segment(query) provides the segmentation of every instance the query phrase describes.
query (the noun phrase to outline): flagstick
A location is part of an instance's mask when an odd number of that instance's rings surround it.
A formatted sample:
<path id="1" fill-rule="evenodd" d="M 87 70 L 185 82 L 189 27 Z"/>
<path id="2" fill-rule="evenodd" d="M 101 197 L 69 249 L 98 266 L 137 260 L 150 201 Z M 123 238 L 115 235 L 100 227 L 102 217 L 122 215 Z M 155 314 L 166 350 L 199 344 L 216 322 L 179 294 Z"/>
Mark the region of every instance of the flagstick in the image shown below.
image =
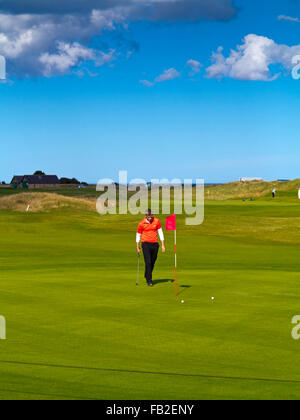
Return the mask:
<path id="1" fill-rule="evenodd" d="M 177 286 L 178 286 L 177 283 L 177 233 L 175 229 L 174 234 L 175 250 L 175 286 L 176 296 L 178 295 Z"/>

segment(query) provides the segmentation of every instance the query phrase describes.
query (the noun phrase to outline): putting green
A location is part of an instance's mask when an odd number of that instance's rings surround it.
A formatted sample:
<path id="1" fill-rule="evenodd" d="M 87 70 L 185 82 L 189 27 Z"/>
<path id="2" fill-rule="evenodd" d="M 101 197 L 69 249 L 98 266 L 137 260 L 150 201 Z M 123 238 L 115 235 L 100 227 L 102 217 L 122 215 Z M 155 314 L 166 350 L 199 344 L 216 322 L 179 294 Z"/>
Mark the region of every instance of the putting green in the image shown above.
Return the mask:
<path id="1" fill-rule="evenodd" d="M 300 342 L 291 338 L 292 316 L 300 314 L 300 234 L 300 204 L 288 198 L 274 202 L 266 200 L 207 202 L 205 224 L 194 228 L 185 226 L 183 217 L 178 220 L 179 297 L 174 296 L 173 269 L 173 237 L 171 232 L 166 234 L 167 254 L 159 256 L 153 289 L 147 288 L 141 276 L 141 286 L 135 287 L 136 271 L 135 232 L 139 217 L 127 216 L 100 216 L 88 211 L 64 208 L 45 213 L 26 214 L 7 211 L 0 211 L 0 257 L 1 271 L 0 294 L 0 312 L 7 320 L 7 341 L 0 341 L 0 398 L 43 399 L 223 399 L 300 398 Z"/>

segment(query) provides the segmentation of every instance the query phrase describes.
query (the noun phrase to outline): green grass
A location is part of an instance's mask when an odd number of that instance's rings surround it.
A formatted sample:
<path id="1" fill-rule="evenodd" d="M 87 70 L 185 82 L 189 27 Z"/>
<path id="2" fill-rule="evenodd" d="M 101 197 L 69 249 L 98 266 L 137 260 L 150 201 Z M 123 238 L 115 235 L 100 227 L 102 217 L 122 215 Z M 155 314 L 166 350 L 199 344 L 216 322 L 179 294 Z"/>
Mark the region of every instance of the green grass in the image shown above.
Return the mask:
<path id="1" fill-rule="evenodd" d="M 139 287 L 135 287 L 136 273 L 135 232 L 139 217 L 127 216 L 101 216 L 87 211 L 64 208 L 46 213 L 20 213 L 0 211 L 0 262 L 1 266 L 0 297 L 0 313 L 7 319 L 7 341 L 0 341 L 0 399 L 277 399 L 300 398 L 300 363 L 298 359 L 300 343 L 291 339 L 292 317 L 299 314 L 300 278 L 299 258 L 300 244 L 300 204 L 293 197 L 283 196 L 276 201 L 260 200 L 252 202 L 232 201 L 207 202 L 205 224 L 194 228 L 184 226 L 184 219 L 180 217 L 178 231 L 179 297 L 174 296 L 173 269 L 173 236 L 171 232 L 166 235 L 167 255 L 160 254 L 155 275 L 156 284 L 153 289 L 146 287 L 142 279 Z"/>

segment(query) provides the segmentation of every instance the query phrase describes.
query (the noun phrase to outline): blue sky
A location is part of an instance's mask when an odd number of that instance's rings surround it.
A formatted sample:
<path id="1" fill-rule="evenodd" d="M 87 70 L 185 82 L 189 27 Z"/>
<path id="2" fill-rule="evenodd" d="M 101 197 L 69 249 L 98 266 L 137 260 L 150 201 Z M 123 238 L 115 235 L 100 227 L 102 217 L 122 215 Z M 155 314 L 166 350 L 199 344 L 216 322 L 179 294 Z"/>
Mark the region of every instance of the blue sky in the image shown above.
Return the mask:
<path id="1" fill-rule="evenodd" d="M 245 176 L 258 176 L 267 179 L 300 178 L 299 165 L 300 156 L 299 129 L 300 81 L 291 78 L 292 56 L 300 53 L 300 4 L 299 0 L 249 1 L 220 0 L 225 9 L 225 17 L 206 15 L 201 8 L 194 21 L 182 19 L 174 11 L 168 22 L 160 9 L 155 23 L 145 12 L 126 11 L 121 19 L 113 16 L 114 29 L 105 27 L 99 32 L 93 27 L 88 35 L 82 33 L 83 28 L 72 34 L 56 30 L 51 44 L 43 38 L 43 32 L 31 29 L 44 25 L 49 16 L 28 8 L 28 15 L 32 17 L 32 23 L 24 23 L 17 7 L 0 11 L 0 53 L 7 58 L 8 82 L 0 84 L 1 112 L 1 161 L 0 178 L 8 182 L 14 174 L 32 173 L 39 168 L 50 174 L 73 177 L 92 183 L 101 178 L 117 178 L 119 170 L 128 169 L 129 178 L 203 178 L 208 182 L 227 182 Z M 8 19 L 15 21 L 19 32 L 11 33 L 6 23 Z M 52 11 L 51 24 L 62 19 L 62 11 Z M 225 48 L 217 54 L 218 61 L 212 61 L 212 54 L 221 46 Z M 191 59 L 200 64 L 193 70 L 188 63 Z M 230 50 L 238 52 L 238 44 L 243 52 L 237 57 Z M 30 40 L 20 42 L 30 33 Z M 99 18 L 105 12 L 99 9 Z M 194 8 L 188 18 L 193 18 Z"/>

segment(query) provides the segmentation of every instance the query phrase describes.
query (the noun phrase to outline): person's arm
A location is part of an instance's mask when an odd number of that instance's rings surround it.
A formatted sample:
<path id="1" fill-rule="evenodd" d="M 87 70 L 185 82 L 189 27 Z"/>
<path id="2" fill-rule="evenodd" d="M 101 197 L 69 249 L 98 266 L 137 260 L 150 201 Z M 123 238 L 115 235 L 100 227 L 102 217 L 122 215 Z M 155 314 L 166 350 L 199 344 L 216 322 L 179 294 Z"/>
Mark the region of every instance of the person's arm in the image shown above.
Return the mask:
<path id="1" fill-rule="evenodd" d="M 138 254 L 140 254 L 141 253 L 140 244 L 143 231 L 143 229 L 141 225 L 142 224 L 139 224 L 136 236 L 136 245 Z"/>
<path id="2" fill-rule="evenodd" d="M 136 239 L 137 253 L 140 254 L 141 252 L 140 246 L 141 238 L 141 234 L 139 233 L 136 234 Z"/>
<path id="3" fill-rule="evenodd" d="M 162 245 L 162 252 L 164 253 L 166 252 L 165 243 L 164 234 L 162 229 L 161 226 L 158 230 L 158 232 Z"/>

